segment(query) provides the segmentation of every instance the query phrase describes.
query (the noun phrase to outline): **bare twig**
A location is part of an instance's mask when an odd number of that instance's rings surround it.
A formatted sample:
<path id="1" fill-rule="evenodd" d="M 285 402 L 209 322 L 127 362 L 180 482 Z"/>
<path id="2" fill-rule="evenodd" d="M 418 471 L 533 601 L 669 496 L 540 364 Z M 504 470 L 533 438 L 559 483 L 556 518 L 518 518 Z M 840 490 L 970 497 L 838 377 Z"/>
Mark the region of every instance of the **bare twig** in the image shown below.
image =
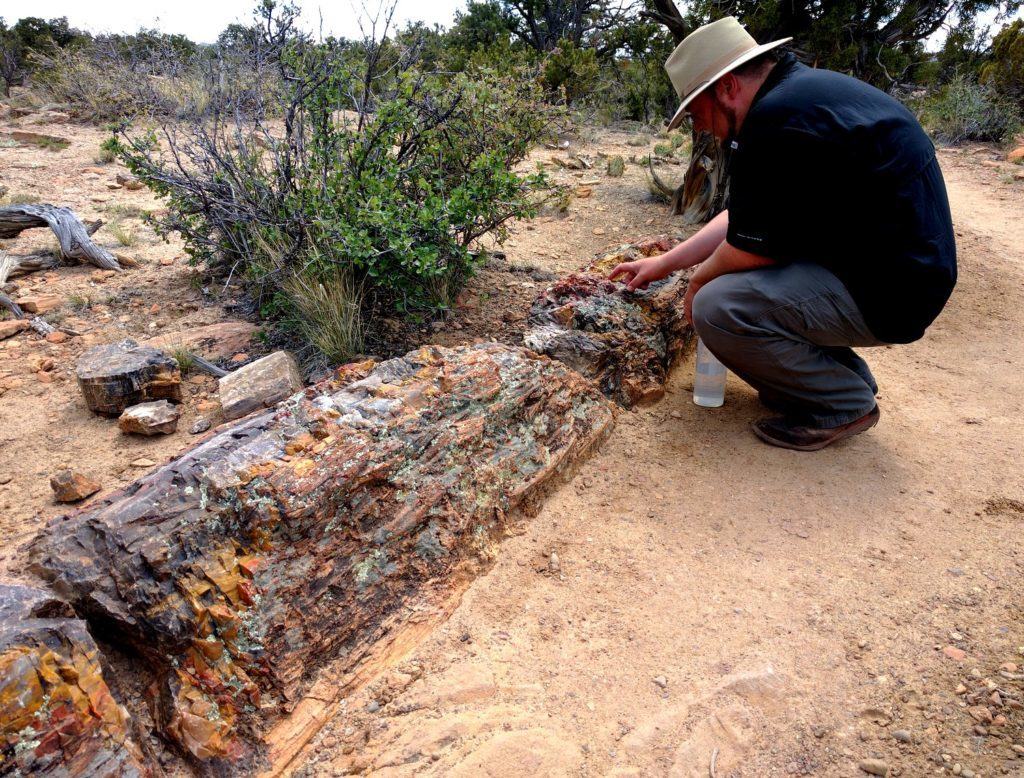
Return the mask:
<path id="1" fill-rule="evenodd" d="M 189 351 L 189 357 L 196 368 L 217 378 L 227 376 L 229 372 L 222 369 L 203 358 Z"/>

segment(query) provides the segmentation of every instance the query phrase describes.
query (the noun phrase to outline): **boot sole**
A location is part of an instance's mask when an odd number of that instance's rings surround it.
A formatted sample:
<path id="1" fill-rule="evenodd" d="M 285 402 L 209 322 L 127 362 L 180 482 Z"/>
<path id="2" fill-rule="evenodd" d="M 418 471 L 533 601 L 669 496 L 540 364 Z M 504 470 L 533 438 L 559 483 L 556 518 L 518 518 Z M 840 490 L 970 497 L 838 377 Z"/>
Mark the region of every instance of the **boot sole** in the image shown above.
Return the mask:
<path id="1" fill-rule="evenodd" d="M 825 448 L 841 440 L 857 435 L 870 429 L 876 425 L 880 418 L 880 414 L 876 413 L 862 421 L 850 426 L 828 439 L 810 444 L 796 444 L 775 438 L 761 430 L 756 424 L 752 425 L 753 432 L 760 439 L 770 445 L 796 451 L 817 451 Z"/>

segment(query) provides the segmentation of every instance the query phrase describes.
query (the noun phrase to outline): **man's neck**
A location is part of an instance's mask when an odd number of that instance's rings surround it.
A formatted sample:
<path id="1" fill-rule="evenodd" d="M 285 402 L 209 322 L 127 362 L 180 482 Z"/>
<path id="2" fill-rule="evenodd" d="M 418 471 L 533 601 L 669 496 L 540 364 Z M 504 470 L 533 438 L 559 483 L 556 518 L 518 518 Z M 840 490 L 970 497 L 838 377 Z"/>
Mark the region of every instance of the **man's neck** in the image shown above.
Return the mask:
<path id="1" fill-rule="evenodd" d="M 772 63 L 756 76 L 742 79 L 744 100 L 736 110 L 736 131 L 739 132 L 753 103 L 761 88 L 779 63 Z"/>

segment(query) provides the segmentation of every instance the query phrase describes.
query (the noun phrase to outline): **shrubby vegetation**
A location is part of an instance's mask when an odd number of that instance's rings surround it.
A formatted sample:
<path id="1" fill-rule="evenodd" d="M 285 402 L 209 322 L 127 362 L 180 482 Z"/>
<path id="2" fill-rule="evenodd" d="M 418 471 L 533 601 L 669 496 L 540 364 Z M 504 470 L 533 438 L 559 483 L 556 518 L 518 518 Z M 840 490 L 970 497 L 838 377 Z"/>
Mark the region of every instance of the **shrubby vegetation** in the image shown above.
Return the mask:
<path id="1" fill-rule="evenodd" d="M 958 76 L 916 104 L 921 120 L 934 134 L 937 139 L 944 143 L 957 144 L 967 140 L 1000 142 L 1012 136 L 1021 129 L 1021 111 L 1015 103 L 995 90 L 985 85 L 981 85 L 963 76 Z"/>
<path id="2" fill-rule="evenodd" d="M 237 96 L 212 93 L 216 109 L 207 117 L 163 126 L 162 131 L 140 134 L 126 126 L 118 134 L 118 153 L 131 169 L 169 202 L 168 216 L 156 225 L 162 232 L 180 232 L 192 257 L 220 277 L 241 279 L 249 286 L 264 316 L 296 323 L 334 360 L 346 358 L 361 347 L 366 317 L 373 312 L 423 316 L 446 308 L 482 257 L 474 243 L 487 232 L 501 238 L 505 222 L 532 214 L 544 177 L 512 171 L 545 130 L 547 120 L 536 79 L 517 73 L 499 74 L 487 70 L 444 76 L 418 69 L 419 51 L 382 39 L 353 44 L 315 42 L 295 29 L 295 8 L 265 5 L 264 35 L 256 42 L 260 60 L 277 63 L 279 89 L 268 97 L 256 91 L 251 117 L 222 109 Z"/>

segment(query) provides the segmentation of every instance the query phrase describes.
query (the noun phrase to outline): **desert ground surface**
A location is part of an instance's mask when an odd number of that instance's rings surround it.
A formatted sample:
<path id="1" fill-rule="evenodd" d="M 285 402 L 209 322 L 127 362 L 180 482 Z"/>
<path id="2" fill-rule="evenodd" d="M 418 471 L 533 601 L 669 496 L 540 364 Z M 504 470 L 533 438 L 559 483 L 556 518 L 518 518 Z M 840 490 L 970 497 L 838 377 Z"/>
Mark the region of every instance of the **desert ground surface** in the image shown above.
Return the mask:
<path id="1" fill-rule="evenodd" d="M 765 413 L 751 390 L 731 377 L 724 407 L 709 411 L 691 403 L 692 357 L 678 366 L 663 401 L 619 416 L 617 428 L 598 454 L 502 543 L 492 569 L 470 585 L 451 617 L 343 703 L 291 767 L 295 775 L 636 776 L 862 776 L 864 764 L 898 775 L 1024 775 L 1024 558 L 1020 543 L 1024 520 L 1024 179 L 994 149 L 941 150 L 960 249 L 960 281 L 949 306 L 923 340 L 908 346 L 872 349 L 866 355 L 879 381 L 882 422 L 871 432 L 820 453 L 804 454 L 769 448 L 753 438 L 748 424 Z M 25 545 L 45 520 L 66 510 L 52 501 L 48 476 L 68 465 L 99 479 L 105 492 L 124 485 L 190 444 L 190 426 L 202 416 L 217 424 L 216 382 L 203 374 L 190 376 L 178 433 L 150 440 L 122 435 L 115 422 L 90 415 L 74 383 L 74 360 L 88 346 L 124 338 L 184 340 L 195 328 L 243 318 L 231 294 L 203 288 L 177 242 L 161 243 L 136 214 L 160 206 L 148 192 L 108 188 L 120 166 L 94 162 L 104 132 L 75 125 L 32 125 L 30 116 L 20 127 L 69 139 L 66 149 L 0 144 L 0 185 L 72 208 L 84 219 L 105 219 L 95 240 L 139 263 L 116 276 L 70 267 L 17 279 L 18 294 L 55 293 L 63 299 L 54 322 L 81 334 L 56 344 L 26 332 L 0 342 L 0 572 L 7 581 L 25 578 Z M 519 343 L 529 303 L 550 276 L 578 268 L 600 250 L 652 234 L 683 231 L 664 205 L 651 201 L 639 167 L 630 163 L 623 178 L 606 177 L 597 154 L 637 154 L 626 131 L 592 129 L 574 141 L 571 150 L 596 161 L 592 170 L 553 172 L 579 192 L 565 211 L 515 225 L 504 253 L 473 280 L 450 319 L 402 338 L 448 345 L 489 337 Z M 221 337 L 213 356 L 227 365 L 244 363 L 267 350 L 260 340 Z M 22 253 L 50 246 L 51 236 L 38 229 L 3 243 L 6 250 Z M 113 222 L 132 233 L 131 245 L 119 245 Z M 567 153 L 542 148 L 535 161 Z M 682 165 L 662 173 L 680 179 Z"/>

